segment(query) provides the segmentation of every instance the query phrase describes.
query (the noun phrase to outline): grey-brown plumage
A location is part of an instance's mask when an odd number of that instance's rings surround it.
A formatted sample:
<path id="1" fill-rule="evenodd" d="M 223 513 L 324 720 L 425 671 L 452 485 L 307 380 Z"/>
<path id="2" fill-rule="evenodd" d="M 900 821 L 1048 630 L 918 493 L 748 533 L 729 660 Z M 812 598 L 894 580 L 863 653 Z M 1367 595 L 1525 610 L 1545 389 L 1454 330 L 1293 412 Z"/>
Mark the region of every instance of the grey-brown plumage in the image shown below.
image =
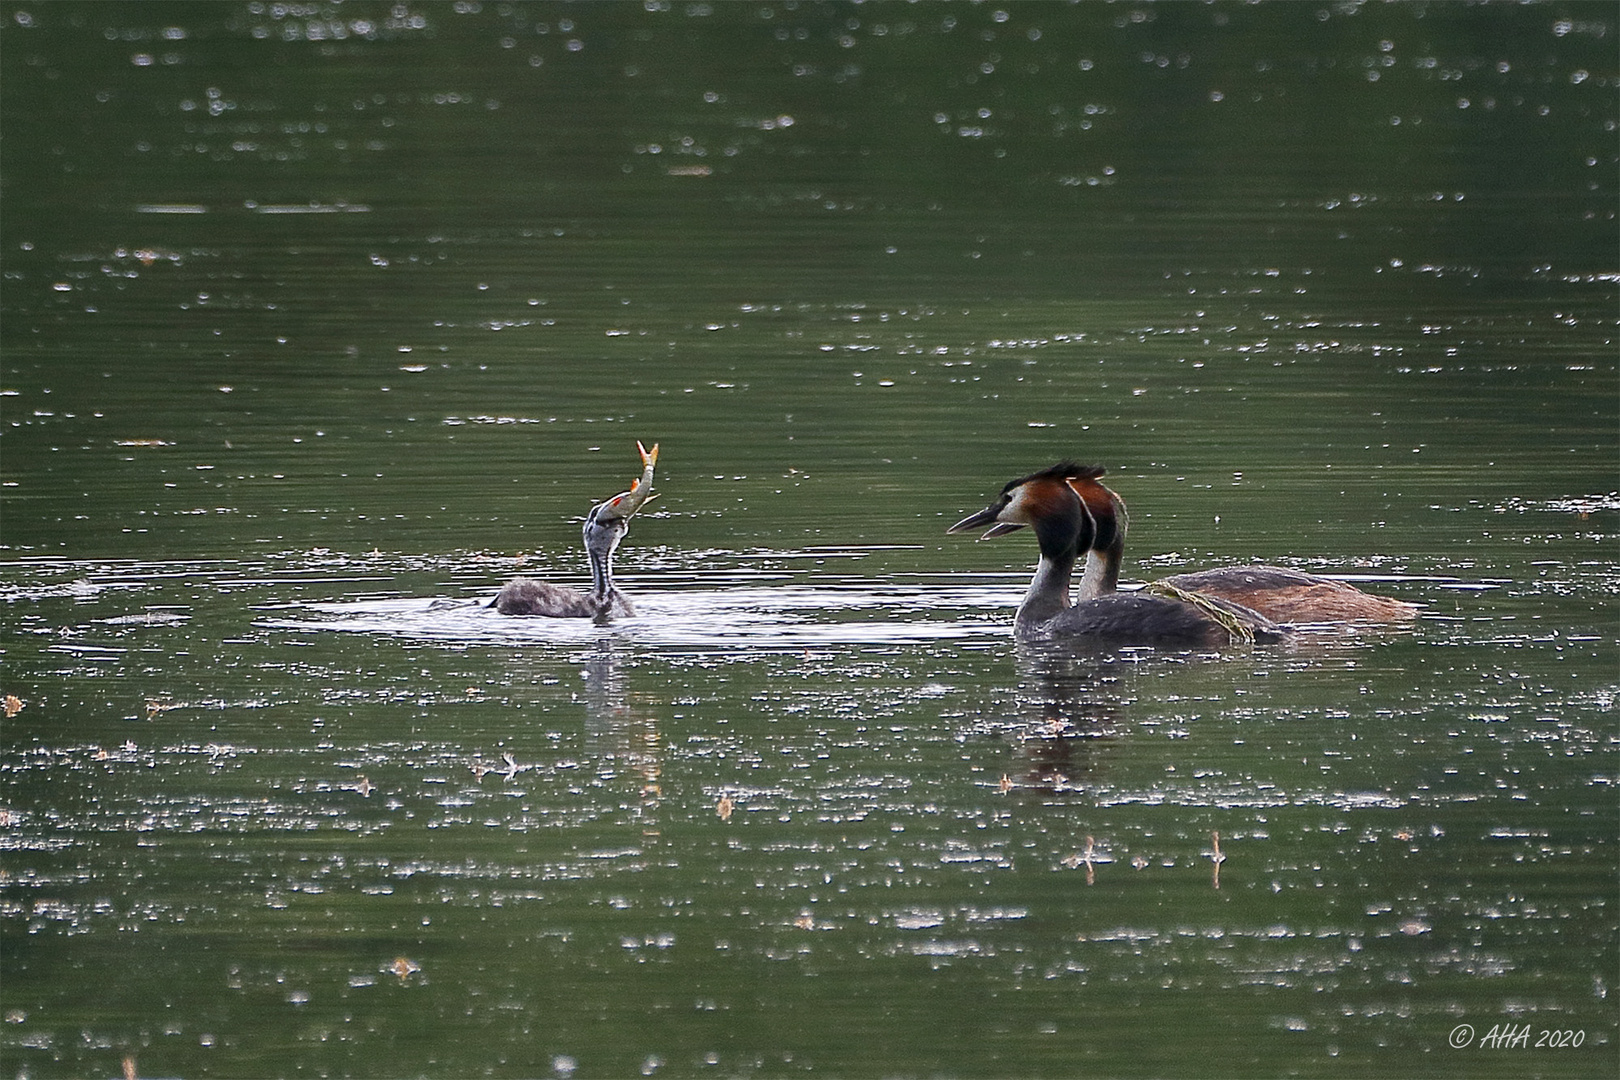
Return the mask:
<path id="1" fill-rule="evenodd" d="M 490 606 L 507 615 L 542 615 L 567 618 L 577 617 L 594 618 L 601 605 L 599 600 L 580 590 L 521 577 L 506 583 Z"/>
<path id="2" fill-rule="evenodd" d="M 1364 592 L 1346 583 L 1292 569 L 1263 565 L 1249 565 L 1174 575 L 1153 583 L 1246 607 L 1277 623 L 1395 623 L 1415 619 L 1419 609 L 1416 605 Z M 1081 601 L 1115 592 L 1129 522 L 1123 500 L 1094 476 L 1080 475 L 1064 478 L 1082 500 L 1094 523 L 1094 537 L 1086 556 L 1086 569 L 1077 592 Z"/>
<path id="3" fill-rule="evenodd" d="M 655 496 L 651 492 L 652 476 L 658 453 L 657 443 L 649 452 L 637 442 L 645 470 L 630 489 L 592 508 L 583 524 L 582 537 L 591 573 L 591 588 L 587 592 L 521 577 L 506 584 L 489 606 L 506 615 L 606 619 L 634 615 L 633 605 L 615 586 L 612 574 L 612 555 L 628 531 L 630 517 Z"/>
<path id="4" fill-rule="evenodd" d="M 1112 593 L 1081 602 L 1065 610 L 1025 636 L 1055 638 L 1081 636 L 1140 645 L 1224 646 L 1234 642 L 1234 631 L 1203 608 L 1179 600 L 1140 593 Z M 1249 608 L 1204 596 L 1212 608 L 1226 614 L 1234 625 L 1246 627 L 1255 642 L 1273 642 L 1283 639 L 1285 631 Z"/>
<path id="5" fill-rule="evenodd" d="M 1237 601 L 1283 623 L 1398 623 L 1416 619 L 1420 609 L 1417 605 L 1364 592 L 1343 582 L 1295 570 L 1265 565 L 1250 565 L 1175 575 L 1162 580 L 1175 587 Z"/>

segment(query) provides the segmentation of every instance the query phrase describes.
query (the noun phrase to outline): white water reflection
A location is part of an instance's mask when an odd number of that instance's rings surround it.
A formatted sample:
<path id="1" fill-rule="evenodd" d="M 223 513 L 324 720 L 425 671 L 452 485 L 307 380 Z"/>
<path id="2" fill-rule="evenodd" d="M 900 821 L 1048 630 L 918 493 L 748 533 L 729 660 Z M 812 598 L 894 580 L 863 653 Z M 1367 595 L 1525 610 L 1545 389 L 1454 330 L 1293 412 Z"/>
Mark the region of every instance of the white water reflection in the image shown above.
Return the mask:
<path id="1" fill-rule="evenodd" d="M 635 596 L 637 615 L 600 625 L 589 620 L 505 616 L 487 607 L 484 600 L 386 599 L 303 605 L 304 615 L 278 616 L 258 621 L 261 627 L 289 630 L 321 630 L 388 635 L 443 643 L 523 645 L 588 643 L 611 636 L 647 645 L 728 650 L 785 650 L 821 646 L 901 645 L 1008 635 L 1012 613 L 1023 591 L 1019 588 L 976 585 L 921 585 L 870 584 L 830 586 L 768 586 L 747 588 L 695 589 Z"/>
<path id="2" fill-rule="evenodd" d="M 1010 636 L 1011 618 L 1024 593 L 1022 575 L 942 575 L 932 581 L 915 583 L 839 578 L 814 584 L 775 584 L 794 575 L 734 571 L 718 575 L 726 582 L 773 582 L 704 588 L 701 580 L 715 581 L 716 574 L 681 575 L 693 587 L 633 594 L 636 615 L 601 624 L 584 619 L 507 616 L 490 609 L 488 598 L 382 598 L 297 605 L 296 613 L 257 620 L 261 628 L 379 634 L 434 642 L 468 644 L 575 644 L 597 641 L 607 635 L 650 646 L 716 649 L 785 650 L 817 646 L 909 645 L 941 641 Z M 1361 583 L 1424 583 L 1442 588 L 1487 588 L 1440 575 L 1337 575 Z M 1343 632 L 1343 627 L 1306 625 L 1299 627 L 1304 639 L 1314 631 Z M 985 584 L 985 577 L 1003 577 L 1004 583 Z"/>

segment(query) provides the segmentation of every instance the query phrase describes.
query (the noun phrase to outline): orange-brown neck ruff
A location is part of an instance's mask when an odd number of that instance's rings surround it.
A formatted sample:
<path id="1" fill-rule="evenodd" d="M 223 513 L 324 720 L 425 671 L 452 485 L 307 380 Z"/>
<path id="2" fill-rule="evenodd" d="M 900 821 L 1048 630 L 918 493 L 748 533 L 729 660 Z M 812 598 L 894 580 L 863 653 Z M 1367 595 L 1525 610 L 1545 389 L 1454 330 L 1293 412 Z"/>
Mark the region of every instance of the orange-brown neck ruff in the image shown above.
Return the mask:
<path id="1" fill-rule="evenodd" d="M 1034 529 L 1043 556 L 1073 558 L 1076 553 L 1090 548 L 1094 534 L 1094 528 L 1090 516 L 1064 477 L 1038 474 L 1019 483 L 1015 482 L 1009 509 Z"/>
<path id="2" fill-rule="evenodd" d="M 1091 549 L 1106 552 L 1124 539 L 1116 507 L 1121 502 L 1116 494 L 1091 476 L 1066 477 L 1067 484 L 1081 500 L 1094 523 L 1094 536 Z"/>

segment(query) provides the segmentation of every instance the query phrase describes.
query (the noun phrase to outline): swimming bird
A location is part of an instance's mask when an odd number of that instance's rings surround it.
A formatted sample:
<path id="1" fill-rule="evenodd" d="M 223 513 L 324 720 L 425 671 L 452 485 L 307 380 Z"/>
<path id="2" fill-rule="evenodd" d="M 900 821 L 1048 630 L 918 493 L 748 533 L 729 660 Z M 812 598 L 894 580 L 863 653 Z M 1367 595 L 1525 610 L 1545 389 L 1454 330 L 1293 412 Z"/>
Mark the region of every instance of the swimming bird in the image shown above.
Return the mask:
<path id="1" fill-rule="evenodd" d="M 1220 646 L 1236 642 L 1280 640 L 1285 631 L 1267 618 L 1237 603 L 1184 590 L 1167 595 L 1115 592 L 1103 585 L 1110 570 L 1107 556 L 1100 559 L 1099 577 L 1089 581 L 1083 578 L 1080 601 L 1071 605 L 1069 594 L 1074 566 L 1081 551 L 1123 549 L 1123 515 L 1108 516 L 1101 527 L 1076 489 L 1075 481 L 1095 481 L 1105 470 L 1062 461 L 1052 467 L 1009 482 L 991 505 L 948 528 L 947 532 L 956 533 L 990 526 L 981 539 L 1001 536 L 1027 526 L 1035 532 L 1040 553 L 1038 567 L 1014 619 L 1014 636 L 1024 640 L 1081 639 L 1124 645 Z M 1117 560 L 1113 562 L 1112 575 L 1117 581 Z"/>
<path id="2" fill-rule="evenodd" d="M 1388 623 L 1408 621 L 1418 616 L 1418 605 L 1363 592 L 1347 583 L 1291 569 L 1256 564 L 1174 575 L 1151 583 L 1149 588 L 1187 591 L 1240 604 L 1278 623 Z M 1123 500 L 1094 476 L 1077 476 L 1067 480 L 1094 519 L 1095 534 L 1077 596 L 1083 600 L 1116 590 L 1128 521 Z"/>
<path id="3" fill-rule="evenodd" d="M 659 448 L 657 443 L 649 452 L 638 440 L 637 446 L 643 465 L 642 476 L 633 482 L 631 489 L 592 507 L 581 530 L 593 581 L 589 592 L 520 577 L 506 584 L 489 606 L 507 615 L 607 619 L 635 614 L 632 603 L 613 585 L 611 557 L 628 530 L 630 518 L 653 497 L 652 484 Z"/>

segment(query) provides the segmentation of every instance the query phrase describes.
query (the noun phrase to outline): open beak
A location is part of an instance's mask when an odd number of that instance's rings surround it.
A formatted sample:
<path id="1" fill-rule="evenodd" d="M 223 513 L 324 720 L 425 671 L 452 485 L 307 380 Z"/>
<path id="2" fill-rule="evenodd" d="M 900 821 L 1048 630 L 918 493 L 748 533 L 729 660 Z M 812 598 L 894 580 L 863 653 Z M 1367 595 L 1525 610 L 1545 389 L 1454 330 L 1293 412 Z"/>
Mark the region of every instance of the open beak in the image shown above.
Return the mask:
<path id="1" fill-rule="evenodd" d="M 983 527 L 987 525 L 991 526 L 979 539 L 987 539 L 1008 534 L 1025 526 L 1021 524 L 997 521 L 997 516 L 1001 509 L 1001 504 L 995 504 L 967 517 L 948 528 L 946 533 L 951 534 L 969 531 Z"/>

